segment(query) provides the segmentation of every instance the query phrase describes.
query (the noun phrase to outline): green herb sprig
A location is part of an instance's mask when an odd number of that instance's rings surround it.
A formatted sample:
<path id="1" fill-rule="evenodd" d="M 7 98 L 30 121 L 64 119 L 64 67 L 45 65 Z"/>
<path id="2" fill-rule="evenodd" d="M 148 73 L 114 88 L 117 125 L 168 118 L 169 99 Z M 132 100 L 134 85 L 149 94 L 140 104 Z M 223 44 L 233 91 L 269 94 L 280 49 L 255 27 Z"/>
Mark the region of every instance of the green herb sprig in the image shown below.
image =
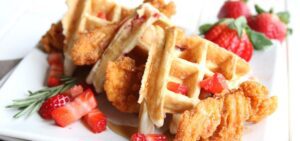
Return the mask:
<path id="1" fill-rule="evenodd" d="M 28 117 L 33 113 L 37 111 L 41 106 L 43 102 L 47 99 L 56 95 L 61 92 L 63 92 L 69 89 L 75 85 L 76 83 L 76 79 L 70 77 L 64 76 L 61 79 L 62 84 L 54 87 L 49 88 L 49 87 L 33 92 L 32 91 L 28 91 L 29 94 L 27 98 L 23 99 L 13 100 L 13 103 L 10 105 L 6 106 L 6 108 L 12 108 L 20 110 L 12 117 L 17 118 L 18 118 L 25 115 Z"/>

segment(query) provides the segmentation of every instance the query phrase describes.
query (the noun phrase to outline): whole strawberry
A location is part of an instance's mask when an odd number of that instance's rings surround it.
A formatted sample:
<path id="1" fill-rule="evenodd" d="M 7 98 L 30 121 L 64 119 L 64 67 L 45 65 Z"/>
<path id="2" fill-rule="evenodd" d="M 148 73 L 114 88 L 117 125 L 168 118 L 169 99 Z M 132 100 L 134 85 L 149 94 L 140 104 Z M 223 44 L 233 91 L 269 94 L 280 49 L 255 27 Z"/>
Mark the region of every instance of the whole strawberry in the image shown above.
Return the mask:
<path id="1" fill-rule="evenodd" d="M 63 94 L 60 94 L 56 95 L 46 100 L 42 105 L 39 110 L 39 112 L 38 112 L 41 117 L 45 119 L 52 119 L 52 118 L 51 114 L 53 110 L 63 106 L 71 101 L 71 97 L 67 95 Z"/>
<path id="2" fill-rule="evenodd" d="M 242 58 L 247 61 L 250 61 L 251 58 L 253 53 L 253 48 L 258 49 L 263 49 L 268 46 L 269 46 L 273 43 L 272 42 L 266 38 L 263 34 L 253 31 L 248 27 L 247 22 L 245 17 L 241 17 L 237 19 L 223 19 L 218 22 L 214 24 L 206 24 L 200 27 L 200 32 L 205 35 L 203 36 L 207 39 L 217 44 L 221 47 L 226 49 L 234 53 Z"/>
<path id="3" fill-rule="evenodd" d="M 247 18 L 251 16 L 251 13 L 248 7 L 245 2 L 241 0 L 242 1 L 234 0 L 236 1 L 230 0 L 228 1 L 226 1 L 221 8 L 218 14 L 218 18 L 220 19 L 225 18 L 233 18 L 235 19 L 240 17 L 241 16 L 245 16 Z"/>
<path id="4" fill-rule="evenodd" d="M 259 32 L 263 33 L 266 36 L 271 39 L 279 40 L 281 42 L 284 40 L 287 34 L 287 28 L 286 24 L 288 24 L 289 20 L 289 14 L 286 12 L 281 12 L 277 14 L 273 14 L 272 10 L 271 10 L 268 12 L 265 11 L 256 5 L 255 7 L 257 12 L 259 14 L 248 19 L 248 23 L 251 28 L 256 31 Z"/>

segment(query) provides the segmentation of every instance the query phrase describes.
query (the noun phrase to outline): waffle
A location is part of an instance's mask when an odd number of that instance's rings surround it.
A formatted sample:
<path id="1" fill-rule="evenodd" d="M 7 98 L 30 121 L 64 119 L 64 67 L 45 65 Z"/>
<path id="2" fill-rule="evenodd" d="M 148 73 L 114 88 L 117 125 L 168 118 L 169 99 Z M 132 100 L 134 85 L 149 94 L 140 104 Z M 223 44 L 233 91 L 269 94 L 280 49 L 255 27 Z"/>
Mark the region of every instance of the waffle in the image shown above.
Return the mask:
<path id="1" fill-rule="evenodd" d="M 74 72 L 75 66 L 71 60 L 71 49 L 74 45 L 74 43 L 78 38 L 81 33 L 85 33 L 94 29 L 98 27 L 103 26 L 117 22 L 121 20 L 129 14 L 130 14 L 130 10 L 128 10 L 118 5 L 111 0 L 67 0 L 66 2 L 68 6 L 68 11 L 64 16 L 62 20 L 63 29 L 63 33 L 65 37 L 64 43 L 65 45 L 64 51 L 65 59 L 65 75 L 70 75 Z M 97 16 L 98 12 L 102 12 L 108 15 L 107 19 L 102 19 Z"/>
<path id="2" fill-rule="evenodd" d="M 168 21 L 168 18 L 162 14 L 155 8 L 149 4 L 143 4 L 137 9 L 135 13 L 128 18 L 121 26 L 107 48 L 104 52 L 100 59 L 94 66 L 92 70 L 87 78 L 87 83 L 93 84 L 97 92 L 99 93 L 103 91 L 103 86 L 105 78 L 105 71 L 107 67 L 109 61 L 113 61 L 122 55 L 128 53 L 135 47 L 138 45 L 140 39 L 144 34 L 147 30 L 151 29 L 152 24 L 157 21 L 160 20 L 164 21 Z M 156 35 L 151 35 L 148 37 L 152 37 Z"/>
<path id="3" fill-rule="evenodd" d="M 177 126 L 177 121 L 179 114 L 186 110 L 193 108 L 199 101 L 200 88 L 198 84 L 204 77 L 211 76 L 215 73 L 220 73 L 224 75 L 231 87 L 242 77 L 246 75 L 250 70 L 249 64 L 239 57 L 232 53 L 224 49 L 219 47 L 215 44 L 200 37 L 196 36 L 188 37 L 185 42 L 189 45 L 182 51 L 176 47 L 178 32 L 177 28 L 173 27 L 164 30 L 159 27 L 156 27 L 157 32 L 157 40 L 150 49 L 148 58 L 142 80 L 140 92 L 139 103 L 142 105 L 140 111 L 140 118 L 139 131 L 143 133 L 153 133 L 154 126 L 158 127 L 162 127 L 167 113 L 175 114 L 171 125 L 171 131 L 176 132 Z M 188 91 L 187 96 L 175 93 L 168 90 L 166 85 L 170 81 L 183 84 L 188 87 Z"/>

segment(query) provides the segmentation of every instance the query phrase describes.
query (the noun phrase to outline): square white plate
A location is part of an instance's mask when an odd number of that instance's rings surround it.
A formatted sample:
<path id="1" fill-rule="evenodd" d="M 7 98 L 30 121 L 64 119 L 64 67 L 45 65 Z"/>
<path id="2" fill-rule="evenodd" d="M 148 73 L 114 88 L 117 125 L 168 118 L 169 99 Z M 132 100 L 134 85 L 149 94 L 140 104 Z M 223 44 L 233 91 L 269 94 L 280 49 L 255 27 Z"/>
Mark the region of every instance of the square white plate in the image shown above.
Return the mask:
<path id="1" fill-rule="evenodd" d="M 47 69 L 48 67 L 45 54 L 35 48 L 18 66 L 0 91 L 0 135 L 10 136 L 20 138 L 32 140 L 90 140 L 88 141 L 97 140 L 105 140 L 112 139 L 121 141 L 126 139 L 113 132 L 109 129 L 101 134 L 92 134 L 82 123 L 77 122 L 65 128 L 56 127 L 52 122 L 47 122 L 39 117 L 36 113 L 26 119 L 23 118 L 17 119 L 12 118 L 16 111 L 14 110 L 5 108 L 5 106 L 11 103 L 13 99 L 16 99 L 25 97 L 27 90 L 37 90 L 43 87 L 43 83 L 45 78 Z M 266 52 L 256 52 L 251 63 L 253 70 L 253 74 L 260 80 L 270 88 L 271 95 L 277 95 L 279 98 L 279 106 L 276 112 L 265 120 L 255 125 L 247 125 L 243 137 L 245 141 L 260 140 L 284 140 L 288 138 L 288 100 L 286 80 L 286 73 L 285 69 L 286 67 L 284 53 L 284 48 L 278 46 L 265 51 Z M 125 116 L 135 116 L 126 114 L 122 115 L 112 109 L 104 111 L 114 118 L 125 118 Z M 99 104 L 102 109 L 110 104 L 102 100 L 101 100 Z M 128 121 L 124 120 L 124 124 L 136 126 L 135 120 Z"/>

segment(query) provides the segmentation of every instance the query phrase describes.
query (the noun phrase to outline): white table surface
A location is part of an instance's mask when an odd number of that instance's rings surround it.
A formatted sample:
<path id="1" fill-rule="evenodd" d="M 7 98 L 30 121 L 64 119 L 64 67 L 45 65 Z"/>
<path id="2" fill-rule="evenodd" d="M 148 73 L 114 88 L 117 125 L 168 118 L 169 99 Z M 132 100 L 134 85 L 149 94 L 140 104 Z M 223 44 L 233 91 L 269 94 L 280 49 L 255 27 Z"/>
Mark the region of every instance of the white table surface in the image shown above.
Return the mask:
<path id="1" fill-rule="evenodd" d="M 27 54 L 38 41 L 41 36 L 45 33 L 51 24 L 59 19 L 63 14 L 66 8 L 64 4 L 63 0 L 0 0 L 0 60 L 5 60 L 10 59 L 21 58 Z M 289 122 L 290 132 L 290 140 L 300 141 L 300 135 L 299 133 L 300 129 L 300 94 L 297 90 L 300 88 L 299 84 L 300 76 L 300 48 L 298 41 L 300 42 L 300 20 L 299 16 L 300 12 L 300 0 L 249 0 L 250 3 L 258 3 L 267 7 L 274 7 L 276 11 L 287 10 L 291 13 L 291 20 L 290 27 L 293 27 L 294 34 L 287 39 L 288 53 L 288 66 L 281 66 L 288 68 L 289 76 L 289 92 L 286 93 L 290 100 L 290 118 Z M 210 3 L 213 7 L 206 7 L 196 6 L 192 4 L 188 5 L 190 9 L 198 10 L 197 12 L 215 8 L 214 2 L 222 0 L 202 0 L 204 3 Z M 188 14 L 193 16 L 192 12 L 184 10 L 186 8 L 179 5 L 177 10 L 179 14 Z M 202 18 L 208 21 L 212 20 L 212 17 L 192 17 L 196 22 L 192 22 L 198 25 Z M 183 25 L 185 21 L 178 21 L 176 22 Z M 12 37 L 19 40 L 12 41 Z M 117 0 L 123 3 L 124 3 L 124 0 Z M 196 28 L 197 25 L 190 25 Z M 178 3 L 183 3 L 183 0 L 182 1 Z M 5 140 L 9 140 L 6 137 Z"/>

